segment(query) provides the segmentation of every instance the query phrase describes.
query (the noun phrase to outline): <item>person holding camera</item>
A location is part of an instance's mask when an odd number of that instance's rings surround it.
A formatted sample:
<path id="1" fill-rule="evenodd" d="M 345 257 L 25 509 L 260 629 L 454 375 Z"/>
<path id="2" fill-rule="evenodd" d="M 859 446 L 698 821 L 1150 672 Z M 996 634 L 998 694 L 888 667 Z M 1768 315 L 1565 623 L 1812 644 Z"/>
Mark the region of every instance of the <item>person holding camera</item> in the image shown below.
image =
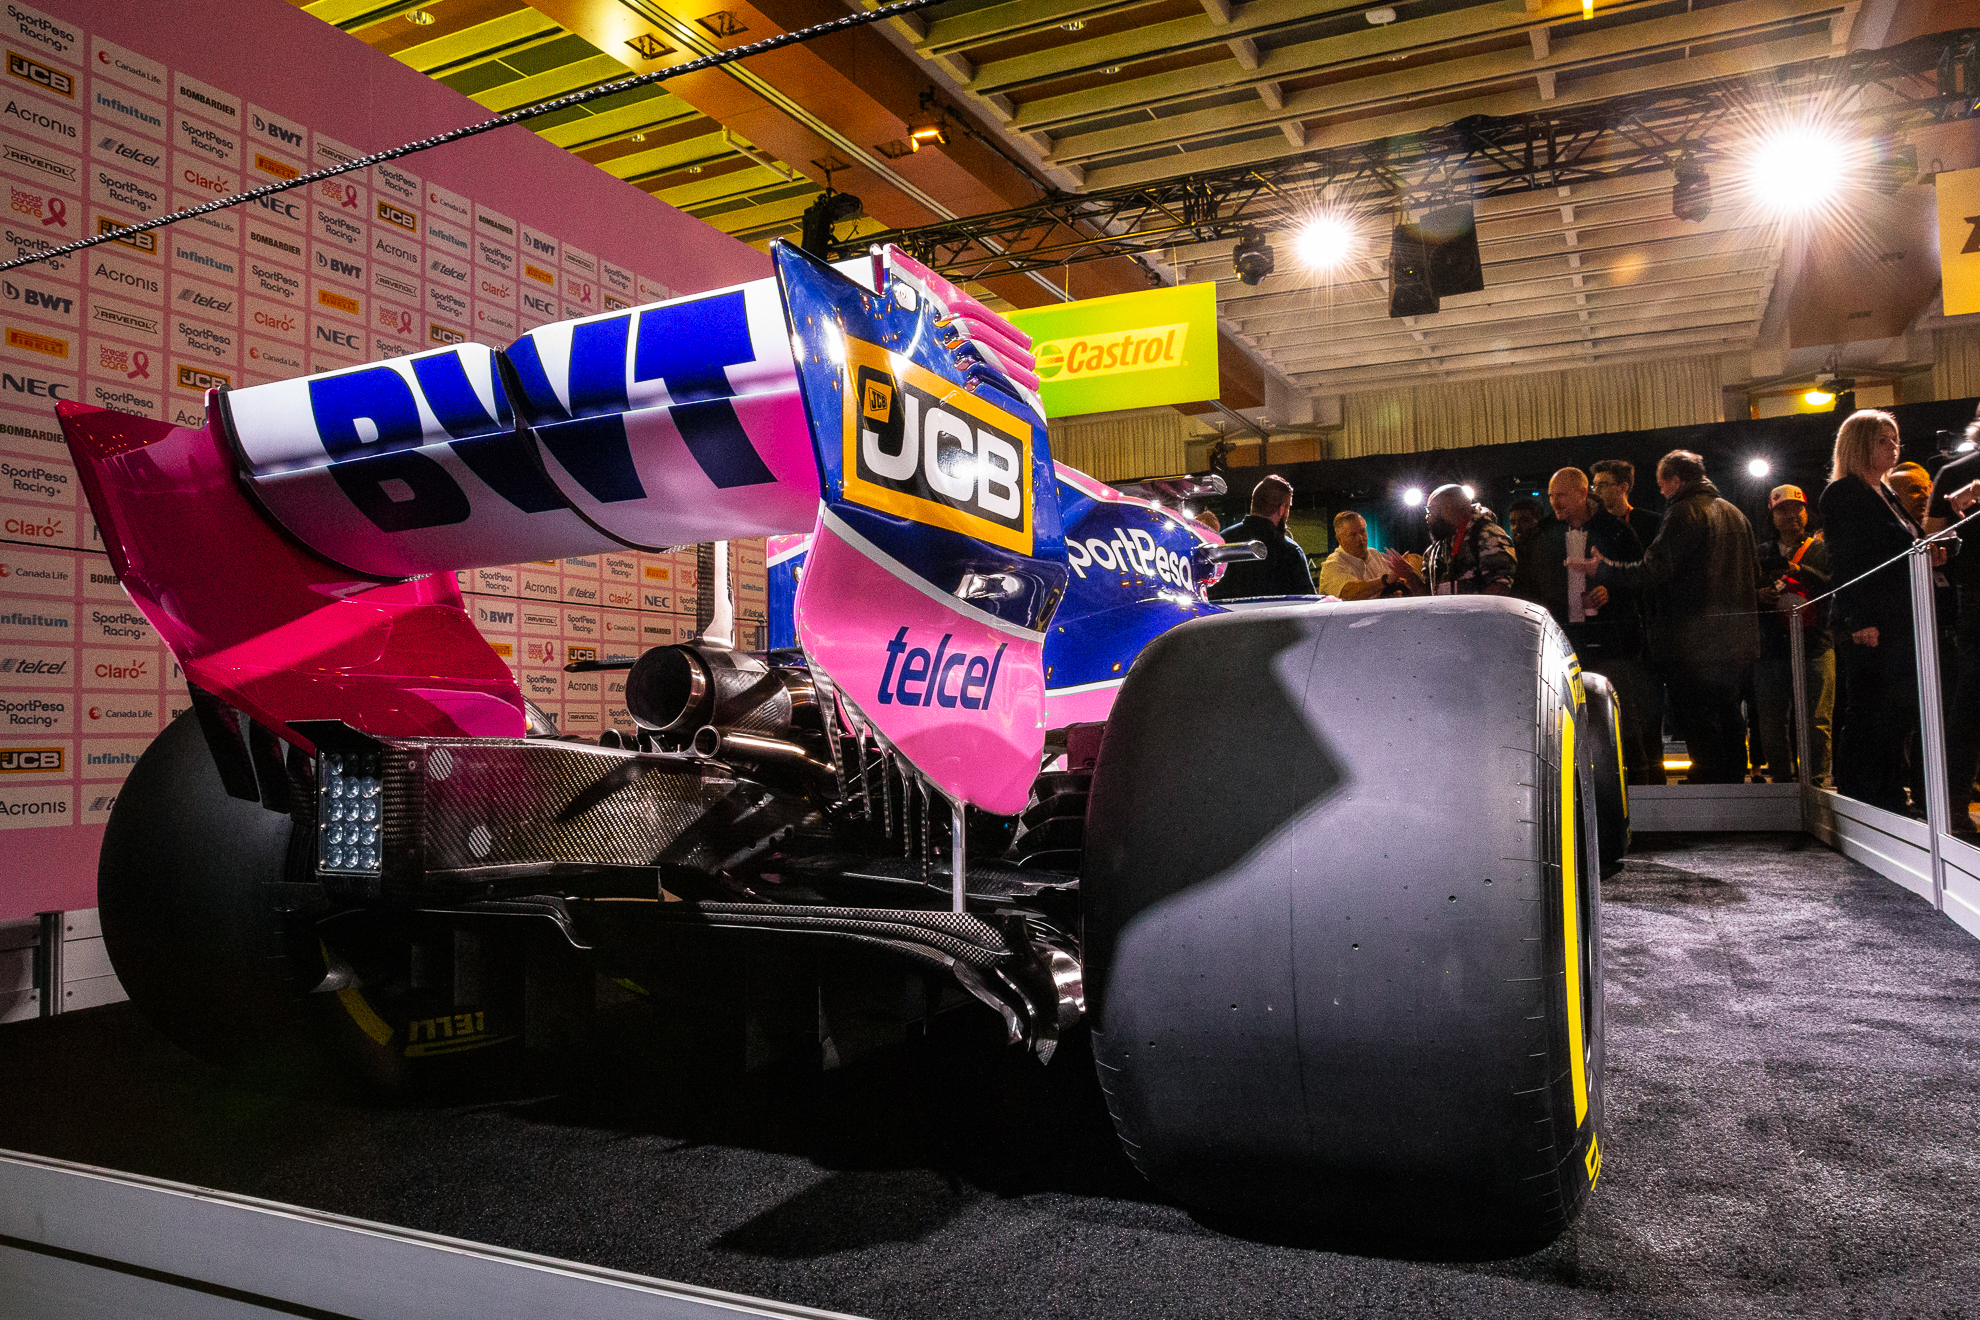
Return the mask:
<path id="1" fill-rule="evenodd" d="M 1798 717 L 1808 730 L 1810 782 L 1827 788 L 1830 778 L 1832 725 L 1835 696 L 1835 655 L 1829 603 L 1808 604 L 1830 590 L 1829 549 L 1821 536 L 1808 534 L 1808 502 L 1801 487 L 1781 484 L 1771 492 L 1767 503 L 1774 533 L 1763 538 L 1757 548 L 1760 575 L 1761 651 L 1755 672 L 1756 727 L 1769 778 L 1777 784 L 1795 779 L 1792 710 L 1793 680 L 1789 631 L 1793 614 L 1798 611 L 1803 623 L 1805 704 Z"/>

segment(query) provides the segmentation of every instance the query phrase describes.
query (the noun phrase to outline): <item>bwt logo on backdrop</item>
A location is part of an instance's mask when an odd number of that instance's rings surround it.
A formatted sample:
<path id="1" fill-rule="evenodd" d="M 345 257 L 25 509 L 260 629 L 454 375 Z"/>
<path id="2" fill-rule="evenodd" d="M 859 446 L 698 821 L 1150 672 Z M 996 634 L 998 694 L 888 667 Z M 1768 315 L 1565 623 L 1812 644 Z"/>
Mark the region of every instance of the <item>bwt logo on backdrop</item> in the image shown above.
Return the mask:
<path id="1" fill-rule="evenodd" d="M 11 281 L 0 281 L 0 294 L 6 301 L 17 303 L 27 308 L 40 308 L 47 311 L 65 315 L 71 312 L 75 306 L 73 298 L 52 291 L 25 285 L 18 285 Z"/>
<path id="2" fill-rule="evenodd" d="M 1033 548 L 1030 478 L 1031 441 L 1029 424 L 877 345 L 848 337 L 843 459 L 846 497 L 857 503 L 1030 555 Z"/>

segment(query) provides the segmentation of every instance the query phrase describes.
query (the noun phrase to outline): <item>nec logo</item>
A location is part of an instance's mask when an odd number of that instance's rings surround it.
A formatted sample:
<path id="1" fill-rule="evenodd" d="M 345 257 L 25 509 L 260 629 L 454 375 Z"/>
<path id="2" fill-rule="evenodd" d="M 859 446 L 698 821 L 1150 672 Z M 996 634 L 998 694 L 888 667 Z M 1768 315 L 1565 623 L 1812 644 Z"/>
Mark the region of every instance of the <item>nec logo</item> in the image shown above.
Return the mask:
<path id="1" fill-rule="evenodd" d="M 74 98 L 75 86 L 73 76 L 65 72 L 56 70 L 10 50 L 7 55 L 7 70 L 10 75 L 42 89 L 70 99 Z"/>
<path id="2" fill-rule="evenodd" d="M 909 647 L 909 629 L 903 626 L 885 646 L 887 658 L 876 694 L 878 703 L 987 710 L 1007 643 L 999 645 L 994 657 L 949 650 L 954 634 L 943 634 L 932 655 L 926 647 Z"/>
<path id="3" fill-rule="evenodd" d="M 868 507 L 946 529 L 1028 555 L 1034 550 L 1030 498 L 1031 427 L 1020 418 L 909 362 L 899 362 L 884 348 L 848 337 L 843 461 L 846 499 Z"/>
<path id="4" fill-rule="evenodd" d="M 0 390 L 41 398 L 62 399 L 68 397 L 64 392 L 67 387 L 63 382 L 49 381 L 29 376 L 16 376 L 10 372 L 0 372 Z"/>
<path id="5" fill-rule="evenodd" d="M 272 213 L 280 215 L 301 224 L 300 208 L 294 203 L 284 200 L 277 195 L 253 200 L 253 204 Z"/>
<path id="6" fill-rule="evenodd" d="M 356 334 L 342 331 L 326 325 L 319 324 L 315 329 L 315 338 L 352 351 L 359 351 L 360 347 Z"/>
<path id="7" fill-rule="evenodd" d="M 378 219 L 401 228 L 410 233 L 418 233 L 418 220 L 413 214 L 381 199 L 376 204 Z"/>
<path id="8" fill-rule="evenodd" d="M 58 773 L 63 770 L 65 761 L 65 748 L 58 746 L 46 747 L 21 747 L 0 749 L 0 774 L 45 773 Z"/>
<path id="9" fill-rule="evenodd" d="M 183 388 L 198 390 L 231 388 L 231 379 L 227 375 L 198 367 L 182 364 L 177 367 L 177 384 Z"/>
<path id="10" fill-rule="evenodd" d="M 67 314 L 74 308 L 74 299 L 31 287 L 20 287 L 9 281 L 0 281 L 0 292 L 8 302 L 17 302 L 28 308 L 38 307 L 52 312 Z"/>

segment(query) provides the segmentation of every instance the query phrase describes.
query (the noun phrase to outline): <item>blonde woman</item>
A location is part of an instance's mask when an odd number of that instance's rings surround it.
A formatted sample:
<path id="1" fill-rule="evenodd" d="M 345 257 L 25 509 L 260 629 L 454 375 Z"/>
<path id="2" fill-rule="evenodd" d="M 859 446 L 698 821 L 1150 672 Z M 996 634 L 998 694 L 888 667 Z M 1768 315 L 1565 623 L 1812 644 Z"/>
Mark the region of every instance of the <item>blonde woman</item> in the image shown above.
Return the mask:
<path id="1" fill-rule="evenodd" d="M 1905 559 L 1870 572 L 1913 546 L 1923 532 L 1884 481 L 1898 461 L 1900 442 L 1896 419 L 1882 411 L 1861 410 L 1846 418 L 1836 436 L 1831 479 L 1819 499 L 1823 535 L 1829 549 L 1832 581 L 1849 584 L 1838 593 L 1835 619 L 1839 658 L 1846 680 L 1846 699 L 1837 734 L 1835 777 L 1839 791 L 1853 798 L 1901 814 L 1923 815 L 1919 772 L 1905 766 L 1905 743 L 1919 724 L 1909 571 Z"/>

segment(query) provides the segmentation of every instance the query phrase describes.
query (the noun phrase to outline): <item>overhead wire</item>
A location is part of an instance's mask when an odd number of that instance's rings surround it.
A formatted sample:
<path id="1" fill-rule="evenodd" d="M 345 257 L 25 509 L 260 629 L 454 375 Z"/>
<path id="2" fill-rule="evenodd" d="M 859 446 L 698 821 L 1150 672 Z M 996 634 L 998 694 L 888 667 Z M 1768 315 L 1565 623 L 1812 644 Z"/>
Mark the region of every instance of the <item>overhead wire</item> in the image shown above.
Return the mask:
<path id="1" fill-rule="evenodd" d="M 793 32 L 782 33 L 662 69 L 634 75 L 540 102 L 361 157 L 132 224 L 111 228 L 66 244 L 0 261 L 0 272 L 66 256 L 99 244 L 129 239 L 144 232 L 352 172 L 680 76 L 721 66 L 761 53 L 930 7 L 943 0 L 894 0 L 877 8 L 854 12 Z"/>

